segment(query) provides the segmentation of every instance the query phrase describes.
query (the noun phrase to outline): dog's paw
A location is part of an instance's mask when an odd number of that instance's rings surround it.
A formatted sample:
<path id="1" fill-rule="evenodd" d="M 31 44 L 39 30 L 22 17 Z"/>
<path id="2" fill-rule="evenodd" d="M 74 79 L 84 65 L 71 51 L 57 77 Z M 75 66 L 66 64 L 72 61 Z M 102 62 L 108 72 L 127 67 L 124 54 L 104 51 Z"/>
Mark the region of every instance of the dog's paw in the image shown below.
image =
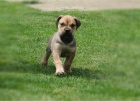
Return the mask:
<path id="1" fill-rule="evenodd" d="M 65 72 L 68 73 L 72 73 L 72 70 L 70 69 L 66 69 L 65 67 Z"/>
<path id="2" fill-rule="evenodd" d="M 57 76 L 64 75 L 65 74 L 64 69 L 57 69 L 55 75 Z"/>
<path id="3" fill-rule="evenodd" d="M 43 59 L 40 63 L 40 65 L 45 66 L 49 63 L 47 61 L 43 61 Z"/>

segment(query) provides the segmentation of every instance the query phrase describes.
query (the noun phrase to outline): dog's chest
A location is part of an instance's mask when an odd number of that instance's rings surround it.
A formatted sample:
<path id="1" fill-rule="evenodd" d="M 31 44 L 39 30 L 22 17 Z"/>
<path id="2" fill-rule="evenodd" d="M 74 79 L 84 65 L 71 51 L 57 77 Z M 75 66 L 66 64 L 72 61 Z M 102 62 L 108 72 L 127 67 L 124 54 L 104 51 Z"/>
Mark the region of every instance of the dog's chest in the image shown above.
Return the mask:
<path id="1" fill-rule="evenodd" d="M 66 57 L 70 55 L 75 51 L 75 47 L 63 46 L 62 49 L 61 55 L 59 56 L 63 57 Z"/>

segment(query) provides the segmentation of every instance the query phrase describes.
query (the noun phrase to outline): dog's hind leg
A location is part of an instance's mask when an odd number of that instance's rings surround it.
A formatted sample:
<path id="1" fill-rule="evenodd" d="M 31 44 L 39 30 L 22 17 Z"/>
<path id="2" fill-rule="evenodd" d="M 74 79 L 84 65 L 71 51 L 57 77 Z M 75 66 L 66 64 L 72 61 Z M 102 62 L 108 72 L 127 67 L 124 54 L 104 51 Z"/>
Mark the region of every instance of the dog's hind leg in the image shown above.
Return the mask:
<path id="1" fill-rule="evenodd" d="M 50 47 L 47 47 L 45 55 L 41 61 L 41 63 L 39 64 L 43 65 L 47 65 L 48 64 L 48 60 L 51 54 L 51 52 Z"/>

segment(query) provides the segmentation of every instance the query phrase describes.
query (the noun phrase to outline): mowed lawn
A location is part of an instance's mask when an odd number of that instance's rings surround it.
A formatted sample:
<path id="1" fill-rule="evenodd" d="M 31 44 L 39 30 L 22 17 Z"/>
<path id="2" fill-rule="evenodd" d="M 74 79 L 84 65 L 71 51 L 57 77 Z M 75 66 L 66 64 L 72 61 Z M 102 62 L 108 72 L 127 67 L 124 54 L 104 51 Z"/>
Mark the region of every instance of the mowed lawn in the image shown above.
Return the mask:
<path id="1" fill-rule="evenodd" d="M 2 0 L 0 3 L 0 101 L 140 101 L 140 9 L 126 10 L 84 11 L 62 11 L 46 12 L 34 9 L 28 7 L 22 3 L 8 3 Z M 56 18 L 60 15 L 64 15 L 66 14 L 73 15 L 80 19 L 82 24 L 79 29 L 75 33 L 75 37 L 77 41 L 77 53 L 72 65 L 72 73 L 64 76 L 59 77 L 54 75 L 55 71 L 54 64 L 51 57 L 47 66 L 43 68 L 39 65 L 39 63 L 44 54 L 48 39 L 53 33 L 57 31 L 55 23 Z"/>

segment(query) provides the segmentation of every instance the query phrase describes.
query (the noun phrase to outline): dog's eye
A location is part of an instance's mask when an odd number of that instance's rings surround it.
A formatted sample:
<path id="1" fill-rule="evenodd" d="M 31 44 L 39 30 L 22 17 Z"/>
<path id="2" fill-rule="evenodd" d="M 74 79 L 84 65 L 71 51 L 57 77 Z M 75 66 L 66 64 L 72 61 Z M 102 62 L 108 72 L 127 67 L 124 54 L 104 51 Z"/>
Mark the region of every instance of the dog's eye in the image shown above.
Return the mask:
<path id="1" fill-rule="evenodd" d="M 73 24 L 70 26 L 73 28 L 76 26 Z"/>
<path id="2" fill-rule="evenodd" d="M 65 24 L 64 23 L 60 23 L 61 26 L 65 26 Z"/>

